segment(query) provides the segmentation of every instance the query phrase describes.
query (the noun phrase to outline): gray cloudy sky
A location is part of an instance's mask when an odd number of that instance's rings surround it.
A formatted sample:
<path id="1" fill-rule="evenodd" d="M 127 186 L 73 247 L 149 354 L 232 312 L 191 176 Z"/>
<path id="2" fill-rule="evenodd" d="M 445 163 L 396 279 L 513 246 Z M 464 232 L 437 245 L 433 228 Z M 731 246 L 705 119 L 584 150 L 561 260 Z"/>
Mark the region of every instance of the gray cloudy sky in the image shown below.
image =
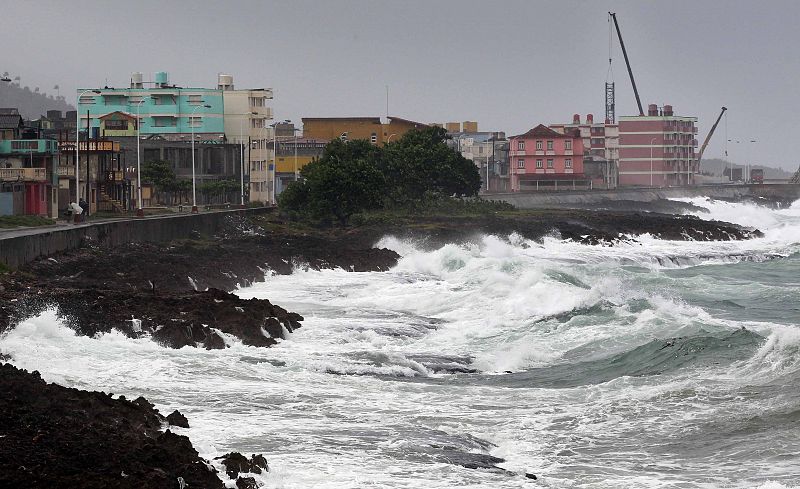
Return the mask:
<path id="1" fill-rule="evenodd" d="M 75 87 L 127 86 L 131 71 L 168 71 L 172 82 L 182 86 L 215 86 L 217 72 L 233 73 L 238 88 L 271 87 L 276 91 L 274 105 L 277 119 L 322 116 L 376 116 L 385 114 L 385 84 L 390 86 L 390 114 L 424 122 L 478 120 L 481 130 L 504 130 L 512 135 L 540 123 L 568 122 L 573 113 L 603 115 L 608 45 L 607 10 L 617 11 L 643 103 L 671 103 L 679 114 L 699 116 L 701 142 L 723 105 L 728 106 L 727 138 L 759 141 L 754 144 L 728 144 L 730 159 L 743 163 L 749 151 L 753 161 L 794 170 L 798 165 L 794 149 L 800 65 L 798 54 L 800 1 L 604 1 L 600 0 L 530 1 L 202 1 L 0 0 L 4 49 L 0 69 L 22 77 L 22 84 L 48 91 L 58 83 L 62 93 L 73 97 Z M 621 52 L 614 41 L 614 77 L 617 84 L 617 116 L 637 113 Z M 725 119 L 706 153 L 711 157 L 724 155 Z"/>

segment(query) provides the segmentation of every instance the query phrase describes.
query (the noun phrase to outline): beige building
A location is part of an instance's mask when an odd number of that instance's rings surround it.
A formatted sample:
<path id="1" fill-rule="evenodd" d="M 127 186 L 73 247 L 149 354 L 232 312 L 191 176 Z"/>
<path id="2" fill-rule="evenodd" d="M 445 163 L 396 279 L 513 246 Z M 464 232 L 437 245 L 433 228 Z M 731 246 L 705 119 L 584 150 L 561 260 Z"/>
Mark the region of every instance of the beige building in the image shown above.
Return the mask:
<path id="1" fill-rule="evenodd" d="M 221 74 L 218 81 L 218 89 L 222 90 L 224 106 L 224 128 L 226 140 L 240 145 L 243 159 L 246 163 L 244 170 L 245 179 L 249 182 L 249 202 L 274 203 L 272 176 L 267 163 L 273 158 L 267 144 L 273 137 L 270 122 L 273 117 L 272 109 L 269 105 L 273 97 L 272 89 L 258 89 L 234 90 L 233 76 Z"/>

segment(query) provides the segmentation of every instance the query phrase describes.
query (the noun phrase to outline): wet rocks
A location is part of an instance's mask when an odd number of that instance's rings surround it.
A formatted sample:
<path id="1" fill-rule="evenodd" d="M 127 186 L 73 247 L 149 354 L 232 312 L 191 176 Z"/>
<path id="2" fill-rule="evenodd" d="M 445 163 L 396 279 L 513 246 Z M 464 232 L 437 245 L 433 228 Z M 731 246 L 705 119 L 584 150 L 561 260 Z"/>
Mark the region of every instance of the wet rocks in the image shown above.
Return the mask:
<path id="1" fill-rule="evenodd" d="M 190 428 L 187 418 L 177 410 L 170 414 L 166 418 L 166 420 L 170 425 L 185 428 Z"/>
<path id="2" fill-rule="evenodd" d="M 232 479 L 237 478 L 240 473 L 250 473 L 259 474 L 270 471 L 268 465 L 266 458 L 259 454 L 253 454 L 249 460 L 239 452 L 231 452 L 215 459 L 220 460 L 225 469 L 228 476 Z"/>
<path id="3" fill-rule="evenodd" d="M 37 372 L 29 373 L 7 364 L 0 364 L 0 432 L 3 436 L 0 446 L 0 487 L 103 488 L 157 489 L 179 487 L 179 478 L 189 488 L 223 488 L 222 483 L 213 467 L 198 455 L 188 438 L 168 431 L 160 432 L 162 416 L 143 398 L 130 401 L 100 392 L 89 392 L 45 383 Z"/>

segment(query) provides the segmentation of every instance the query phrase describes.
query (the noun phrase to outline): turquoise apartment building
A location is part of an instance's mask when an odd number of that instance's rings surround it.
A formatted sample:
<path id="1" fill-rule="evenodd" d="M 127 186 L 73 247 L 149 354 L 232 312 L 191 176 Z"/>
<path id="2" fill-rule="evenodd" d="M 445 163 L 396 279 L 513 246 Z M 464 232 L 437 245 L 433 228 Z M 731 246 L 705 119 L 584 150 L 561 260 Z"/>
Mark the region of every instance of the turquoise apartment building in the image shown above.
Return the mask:
<path id="1" fill-rule="evenodd" d="M 225 134 L 225 110 L 223 94 L 224 86 L 213 89 L 205 88 L 186 88 L 170 85 L 167 72 L 157 72 L 151 87 L 145 87 L 140 74 L 134 73 L 131 78 L 131 84 L 129 88 L 78 89 L 78 108 L 82 130 L 87 128 L 87 112 L 90 119 L 91 137 L 102 137 L 100 117 L 116 111 L 136 115 L 138 110 L 141 122 L 140 132 L 143 136 L 155 134 L 164 135 L 186 135 L 194 131 L 195 135 Z"/>

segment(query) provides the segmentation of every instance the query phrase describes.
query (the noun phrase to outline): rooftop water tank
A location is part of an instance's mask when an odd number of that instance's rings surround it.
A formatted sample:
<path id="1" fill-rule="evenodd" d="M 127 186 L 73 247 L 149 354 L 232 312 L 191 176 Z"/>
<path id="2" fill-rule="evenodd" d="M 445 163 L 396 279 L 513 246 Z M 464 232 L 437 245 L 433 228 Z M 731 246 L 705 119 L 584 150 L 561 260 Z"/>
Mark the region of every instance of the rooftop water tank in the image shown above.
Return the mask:
<path id="1" fill-rule="evenodd" d="M 131 75 L 131 79 L 130 88 L 143 88 L 143 73 L 139 72 L 133 72 Z"/>
<path id="2" fill-rule="evenodd" d="M 233 76 L 228 74 L 218 74 L 218 89 L 225 90 L 234 90 L 233 80 Z"/>
<path id="3" fill-rule="evenodd" d="M 663 110 L 663 115 L 666 116 L 673 116 L 673 107 L 670 105 L 664 105 Z"/>
<path id="4" fill-rule="evenodd" d="M 158 87 L 162 87 L 167 86 L 169 85 L 168 76 L 167 72 L 156 72 L 155 75 L 155 85 Z"/>
<path id="5" fill-rule="evenodd" d="M 648 116 L 658 116 L 658 108 L 657 104 L 649 104 L 648 107 Z"/>
<path id="6" fill-rule="evenodd" d="M 593 122 L 593 114 L 587 114 L 586 119 L 587 124 L 592 124 Z"/>
<path id="7" fill-rule="evenodd" d="M 578 114 L 574 114 L 573 117 L 573 124 L 580 124 L 580 115 Z"/>

